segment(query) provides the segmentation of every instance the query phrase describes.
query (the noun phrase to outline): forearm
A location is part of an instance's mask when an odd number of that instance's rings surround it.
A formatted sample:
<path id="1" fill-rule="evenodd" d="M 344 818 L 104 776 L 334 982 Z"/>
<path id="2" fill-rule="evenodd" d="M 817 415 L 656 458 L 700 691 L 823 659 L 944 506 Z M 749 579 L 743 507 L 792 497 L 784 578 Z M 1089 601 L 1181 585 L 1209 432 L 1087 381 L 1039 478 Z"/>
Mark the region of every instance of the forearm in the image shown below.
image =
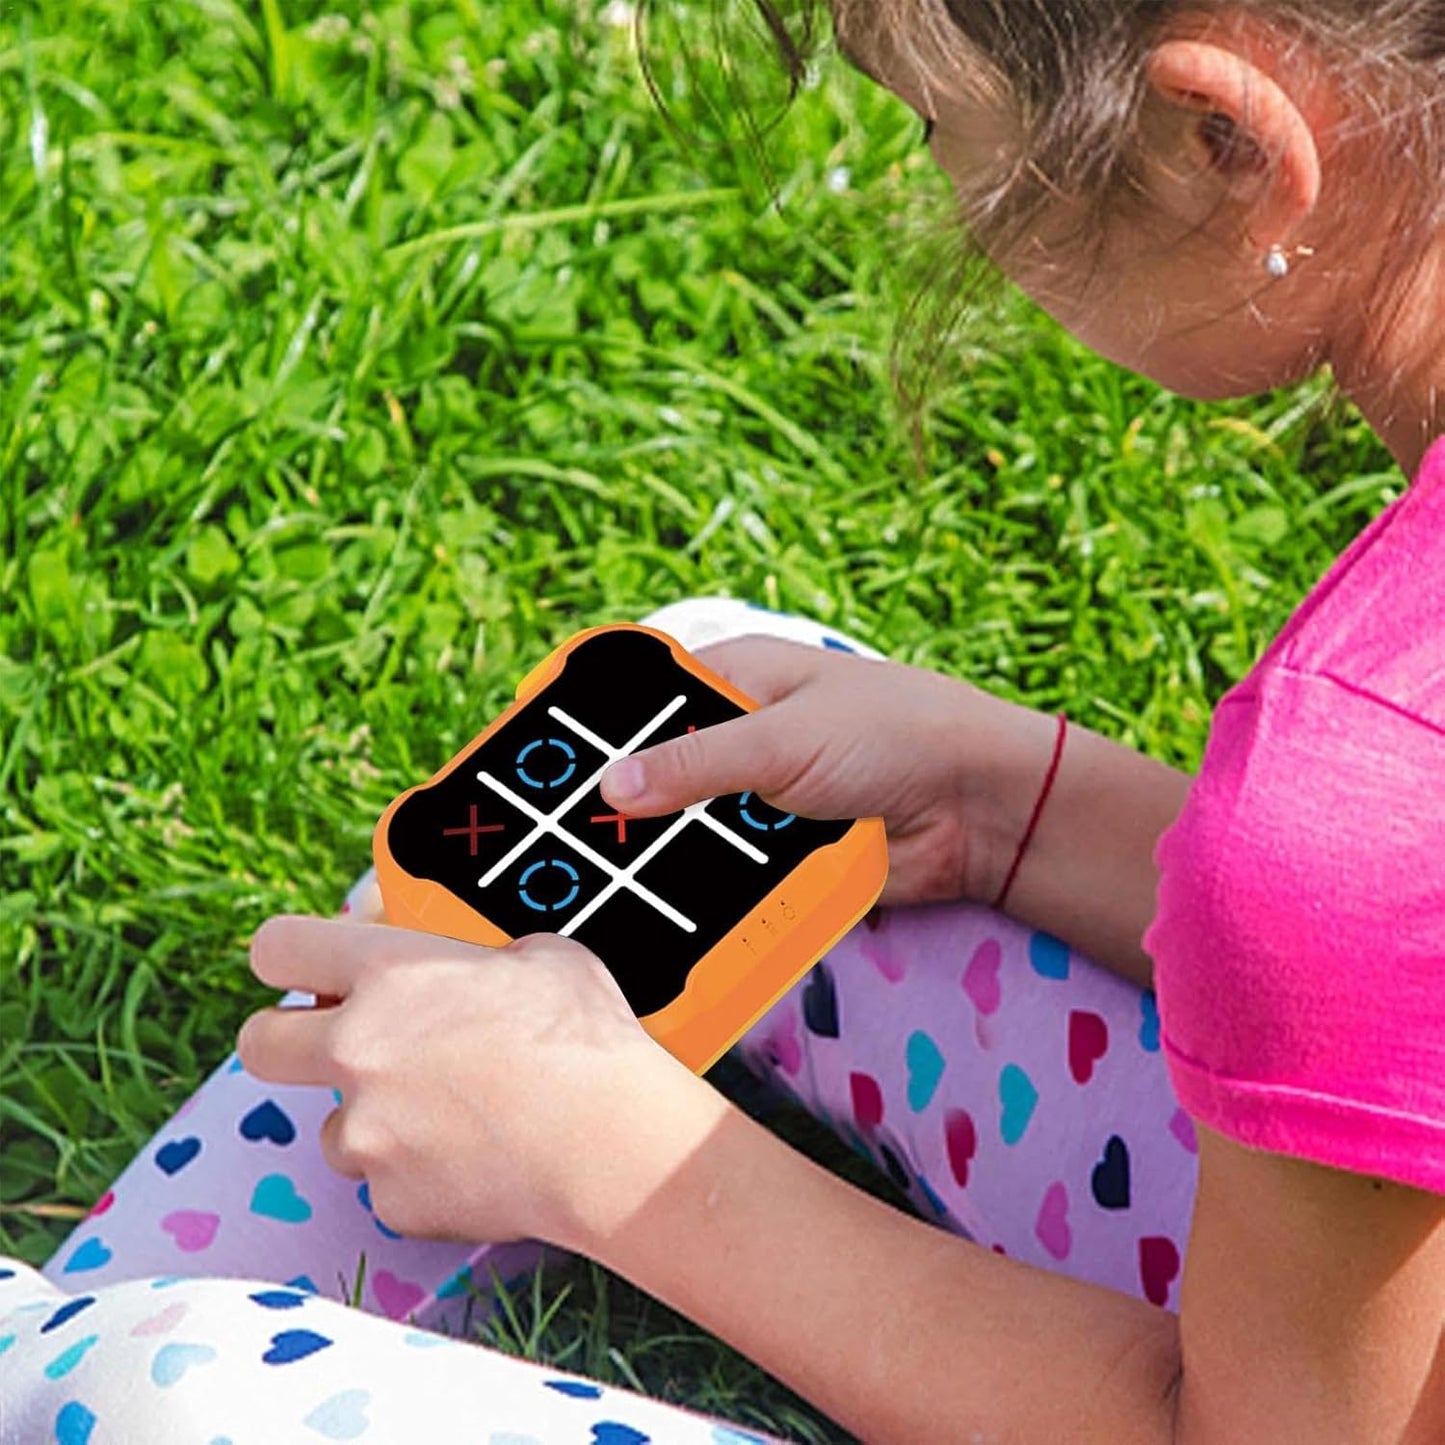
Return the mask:
<path id="1" fill-rule="evenodd" d="M 965 1440 L 1164 1442 L 1178 1334 L 1172 1316 L 1121 1295 L 1036 1271 L 957 1238 L 871 1198 L 800 1156 L 681 1069 L 671 1081 L 653 1090 L 658 1105 L 612 1146 L 613 1166 L 595 1188 L 576 1236 L 567 1240 L 725 1339 L 863 1440 L 918 1445 Z"/>
<path id="2" fill-rule="evenodd" d="M 1152 967 L 1141 941 L 1155 910 L 1157 877 L 1153 856 L 1158 839 L 1178 815 L 1190 785 L 1189 776 L 1086 729 L 1071 724 L 1058 776 L 1006 902 L 1010 915 L 1062 939 L 1076 949 L 1146 988 L 1152 983 Z M 1006 874 L 1042 785 L 1055 737 L 1055 720 L 1009 705 L 1009 743 L 1000 745 L 998 777 L 990 786 L 988 842 L 980 864 L 996 887 Z"/>

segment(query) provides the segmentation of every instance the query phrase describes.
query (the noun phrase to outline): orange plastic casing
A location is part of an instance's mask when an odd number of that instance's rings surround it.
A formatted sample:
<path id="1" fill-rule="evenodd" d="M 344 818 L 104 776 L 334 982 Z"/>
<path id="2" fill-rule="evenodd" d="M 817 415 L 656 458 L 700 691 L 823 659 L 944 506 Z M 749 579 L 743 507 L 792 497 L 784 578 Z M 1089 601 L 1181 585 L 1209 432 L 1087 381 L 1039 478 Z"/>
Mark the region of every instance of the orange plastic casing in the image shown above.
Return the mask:
<path id="1" fill-rule="evenodd" d="M 809 854 L 759 904 L 745 910 L 730 931 L 692 967 L 681 994 L 665 1007 L 641 1019 L 647 1033 L 699 1074 L 712 1066 L 794 983 L 872 908 L 886 883 L 888 864 L 884 827 L 881 818 L 856 821 L 842 838 Z M 374 832 L 373 852 L 388 923 L 490 947 L 504 946 L 512 937 L 438 883 L 414 877 L 396 862 L 387 845 L 390 820 L 415 787 L 392 801 Z M 562 671 L 570 651 L 602 632 L 637 631 L 665 641 L 678 665 L 746 711 L 757 711 L 758 704 L 692 657 L 674 639 L 651 629 L 626 624 L 587 630 L 568 640 L 519 683 L 514 704 L 421 786 L 431 786 L 450 775 Z"/>

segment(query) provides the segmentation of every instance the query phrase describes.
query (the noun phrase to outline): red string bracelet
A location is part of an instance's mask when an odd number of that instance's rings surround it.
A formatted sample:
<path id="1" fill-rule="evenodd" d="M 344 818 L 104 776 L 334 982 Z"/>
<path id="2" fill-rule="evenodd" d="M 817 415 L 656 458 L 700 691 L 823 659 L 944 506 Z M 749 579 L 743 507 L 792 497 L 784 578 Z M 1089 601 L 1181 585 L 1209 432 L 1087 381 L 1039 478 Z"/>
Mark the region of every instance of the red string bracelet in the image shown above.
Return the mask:
<path id="1" fill-rule="evenodd" d="M 1045 806 L 1055 784 L 1061 765 L 1068 728 L 1068 718 L 1060 713 L 1052 758 L 1038 798 L 1010 869 L 998 896 L 991 906 L 996 912 L 1003 908 L 1037 828 Z"/>

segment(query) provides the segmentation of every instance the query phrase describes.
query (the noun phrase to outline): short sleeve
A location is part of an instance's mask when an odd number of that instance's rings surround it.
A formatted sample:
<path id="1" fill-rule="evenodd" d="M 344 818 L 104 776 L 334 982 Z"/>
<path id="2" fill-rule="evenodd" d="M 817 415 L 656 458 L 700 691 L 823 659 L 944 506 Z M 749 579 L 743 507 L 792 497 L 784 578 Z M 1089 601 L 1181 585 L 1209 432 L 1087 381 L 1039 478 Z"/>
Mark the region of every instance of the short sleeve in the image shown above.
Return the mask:
<path id="1" fill-rule="evenodd" d="M 1179 1101 L 1197 1120 L 1243 1144 L 1445 1193 L 1445 734 L 1427 721 L 1329 677 L 1275 668 L 1258 673 L 1220 705 L 1204 763 L 1180 817 L 1159 844 L 1160 887 L 1157 916 L 1144 942 L 1155 964 L 1164 1047 Z"/>

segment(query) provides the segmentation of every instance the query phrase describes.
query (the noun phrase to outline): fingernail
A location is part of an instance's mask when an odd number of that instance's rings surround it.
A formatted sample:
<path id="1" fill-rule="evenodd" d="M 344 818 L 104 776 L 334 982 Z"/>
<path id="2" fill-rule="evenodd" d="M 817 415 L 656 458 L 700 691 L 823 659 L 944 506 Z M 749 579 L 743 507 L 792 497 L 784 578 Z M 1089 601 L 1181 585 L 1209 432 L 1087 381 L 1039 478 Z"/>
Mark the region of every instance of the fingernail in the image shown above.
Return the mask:
<path id="1" fill-rule="evenodd" d="M 633 801 L 642 796 L 645 790 L 644 767 L 634 756 L 618 761 L 607 773 L 604 780 L 604 790 L 613 802 Z"/>

